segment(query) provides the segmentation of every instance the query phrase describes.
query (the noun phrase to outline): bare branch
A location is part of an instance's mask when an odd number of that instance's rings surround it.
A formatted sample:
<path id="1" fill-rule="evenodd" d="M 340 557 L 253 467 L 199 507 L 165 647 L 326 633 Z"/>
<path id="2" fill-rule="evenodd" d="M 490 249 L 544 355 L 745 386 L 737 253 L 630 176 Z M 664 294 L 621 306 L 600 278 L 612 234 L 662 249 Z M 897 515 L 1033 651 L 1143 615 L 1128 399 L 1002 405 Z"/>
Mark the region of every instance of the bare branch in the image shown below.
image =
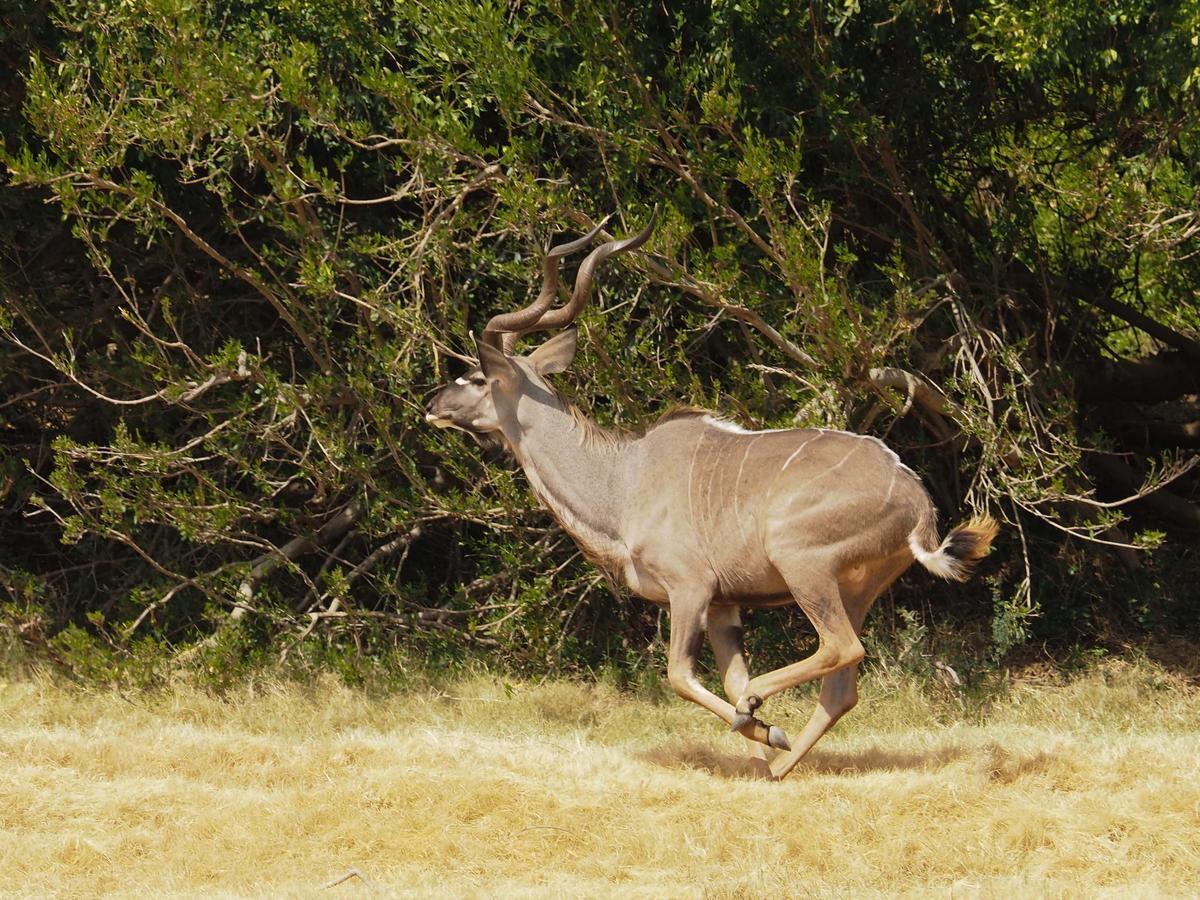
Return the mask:
<path id="1" fill-rule="evenodd" d="M 252 600 L 258 584 L 280 566 L 294 561 L 319 546 L 339 538 L 357 522 L 365 510 L 365 505 L 358 499 L 348 503 L 324 524 L 315 535 L 296 537 L 281 547 L 258 558 L 238 589 L 239 604 L 231 614 L 231 621 L 236 622 L 243 618 L 247 610 L 253 611 Z"/>
<path id="2" fill-rule="evenodd" d="M 1135 326 L 1165 344 L 1187 354 L 1193 361 L 1193 366 L 1200 362 L 1200 342 L 1160 323 L 1127 304 L 1108 296 L 1096 293 L 1078 295 L 1083 302 L 1101 309 Z"/>

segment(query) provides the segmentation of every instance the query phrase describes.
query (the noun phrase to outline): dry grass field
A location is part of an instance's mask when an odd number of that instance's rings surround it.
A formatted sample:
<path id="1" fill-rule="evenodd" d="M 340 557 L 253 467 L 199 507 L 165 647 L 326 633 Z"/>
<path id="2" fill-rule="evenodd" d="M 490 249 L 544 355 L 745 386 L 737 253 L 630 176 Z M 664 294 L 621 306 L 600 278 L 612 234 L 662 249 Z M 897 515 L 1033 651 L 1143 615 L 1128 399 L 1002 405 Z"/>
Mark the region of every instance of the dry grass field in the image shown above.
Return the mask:
<path id="1" fill-rule="evenodd" d="M 864 680 L 862 703 L 787 781 L 772 785 L 743 777 L 740 739 L 724 735 L 716 722 L 683 701 L 639 698 L 604 685 L 508 683 L 481 677 L 441 689 L 374 696 L 333 683 L 302 686 L 260 683 L 219 699 L 187 687 L 130 696 L 68 688 L 44 678 L 12 679 L 0 685 L 0 894 L 7 896 L 344 897 L 857 897 L 1193 896 L 1200 888 L 1200 691 L 1156 669 L 1113 664 L 1072 682 L 1020 683 L 983 709 L 966 714 L 953 700 L 878 673 Z M 803 698 L 772 701 L 773 718 L 799 730 L 809 703 Z M 322 889 L 354 868 L 364 876 Z"/>

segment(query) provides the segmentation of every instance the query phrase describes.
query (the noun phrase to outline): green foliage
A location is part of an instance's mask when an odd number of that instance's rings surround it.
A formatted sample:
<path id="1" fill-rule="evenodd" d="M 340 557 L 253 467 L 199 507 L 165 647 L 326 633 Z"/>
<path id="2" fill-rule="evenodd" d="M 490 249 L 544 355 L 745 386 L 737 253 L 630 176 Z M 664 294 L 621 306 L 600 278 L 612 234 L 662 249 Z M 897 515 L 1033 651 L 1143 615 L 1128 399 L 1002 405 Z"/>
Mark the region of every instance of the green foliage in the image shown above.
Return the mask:
<path id="1" fill-rule="evenodd" d="M 913 575 L 894 589 L 902 608 L 928 598 L 936 619 L 984 635 L 994 658 L 1033 638 L 1075 645 L 1121 627 L 1150 629 L 1167 620 L 1195 633 L 1196 472 L 1180 472 L 1188 435 L 1197 411 L 1184 384 L 1109 399 L 1109 388 L 1163 346 L 1184 354 L 1197 331 L 1200 3 L 985 0 L 956 5 L 833 0 L 815 5 L 686 2 L 675 6 L 363 0 L 205 5 L 174 0 L 64 1 L 5 20 L 0 46 L 20 66 L 2 80 L 0 339 L 0 588 L 8 592 L 0 622 L 88 678 L 157 670 L 183 653 L 225 673 L 260 654 L 318 657 L 353 674 L 369 654 L 480 658 L 523 671 L 644 664 L 662 625 L 656 610 L 615 594 L 533 502 L 513 465 L 496 452 L 424 426 L 423 399 L 452 375 L 487 315 L 522 303 L 534 287 L 545 242 L 617 212 L 620 234 L 664 210 L 646 258 L 607 267 L 570 385 L 601 421 L 637 425 L 674 403 L 707 403 L 756 426 L 823 425 L 885 436 L 925 478 L 948 519 L 986 509 L 1008 524 L 983 585 L 944 587 Z M 802 623 L 759 615 L 756 665 L 789 658 Z M 1121 504 L 1143 482 L 1167 487 L 1175 504 Z M 879 373 L 901 370 L 938 389 L 906 395 Z M 899 627 L 902 644 L 933 622 L 910 614 Z M 1170 597 L 1166 618 L 1154 618 L 1138 596 Z M 1111 544 L 1158 548 L 1137 564 Z"/>

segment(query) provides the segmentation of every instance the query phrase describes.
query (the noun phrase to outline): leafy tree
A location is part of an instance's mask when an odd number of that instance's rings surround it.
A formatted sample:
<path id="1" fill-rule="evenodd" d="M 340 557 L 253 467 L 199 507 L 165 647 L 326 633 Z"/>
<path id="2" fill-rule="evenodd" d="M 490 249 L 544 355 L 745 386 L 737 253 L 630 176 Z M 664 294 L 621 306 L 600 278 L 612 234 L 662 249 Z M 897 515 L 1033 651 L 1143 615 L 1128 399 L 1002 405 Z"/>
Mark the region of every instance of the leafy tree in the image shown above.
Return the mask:
<path id="1" fill-rule="evenodd" d="M 902 607 L 930 599 L 931 616 L 985 635 L 997 655 L 1033 636 L 1067 643 L 1196 626 L 1198 366 L 1200 2 L 879 2 L 618 4 L 344 0 L 198 5 L 178 0 L 64 1 L 0 13 L 5 132 L 0 333 L 0 574 L 8 626 L 74 660 L 99 641 L 119 662 L 139 646 L 303 652 L 316 642 L 422 654 L 460 647 L 529 669 L 636 660 L 658 625 L 652 611 L 613 592 L 531 500 L 519 475 L 494 452 L 424 428 L 422 399 L 455 369 L 487 315 L 521 304 L 535 281 L 544 242 L 615 213 L 618 234 L 641 225 L 656 202 L 666 213 L 648 253 L 606 269 L 571 386 L 598 418 L 633 424 L 675 402 L 707 403 L 755 425 L 823 424 L 882 435 L 921 471 L 948 518 L 985 507 L 1009 525 L 985 583 L 951 592 L 916 576 L 893 591 Z M 759 656 L 786 656 L 788 621 L 764 631 Z"/>

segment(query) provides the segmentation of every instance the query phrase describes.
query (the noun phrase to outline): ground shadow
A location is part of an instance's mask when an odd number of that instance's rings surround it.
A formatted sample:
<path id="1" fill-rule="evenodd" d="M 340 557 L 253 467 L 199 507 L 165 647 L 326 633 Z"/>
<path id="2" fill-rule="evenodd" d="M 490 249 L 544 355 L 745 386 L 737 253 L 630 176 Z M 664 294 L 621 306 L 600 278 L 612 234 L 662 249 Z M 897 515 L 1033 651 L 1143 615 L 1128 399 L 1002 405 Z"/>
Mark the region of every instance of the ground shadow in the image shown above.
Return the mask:
<path id="1" fill-rule="evenodd" d="M 922 752 L 903 752 L 874 747 L 856 751 L 838 751 L 814 749 L 794 770 L 793 774 L 808 773 L 834 775 L 850 775 L 874 771 L 896 771 L 905 770 L 928 771 L 940 769 L 960 758 L 969 751 L 955 744 Z M 661 745 L 638 754 L 638 758 L 664 768 L 705 770 L 718 777 L 751 779 L 757 777 L 748 756 L 725 753 L 703 742 L 692 741 Z"/>
<path id="2" fill-rule="evenodd" d="M 949 745 L 925 751 L 898 751 L 875 746 L 857 751 L 839 751 L 815 749 L 793 771 L 840 775 L 876 771 L 929 771 L 941 769 L 964 756 L 969 750 L 958 745 Z"/>
<path id="3" fill-rule="evenodd" d="M 717 750 L 713 746 L 697 741 L 684 741 L 665 744 L 636 754 L 639 759 L 660 767 L 674 769 L 694 769 L 705 770 L 720 777 L 752 779 L 756 776 L 748 756 L 731 754 Z"/>

